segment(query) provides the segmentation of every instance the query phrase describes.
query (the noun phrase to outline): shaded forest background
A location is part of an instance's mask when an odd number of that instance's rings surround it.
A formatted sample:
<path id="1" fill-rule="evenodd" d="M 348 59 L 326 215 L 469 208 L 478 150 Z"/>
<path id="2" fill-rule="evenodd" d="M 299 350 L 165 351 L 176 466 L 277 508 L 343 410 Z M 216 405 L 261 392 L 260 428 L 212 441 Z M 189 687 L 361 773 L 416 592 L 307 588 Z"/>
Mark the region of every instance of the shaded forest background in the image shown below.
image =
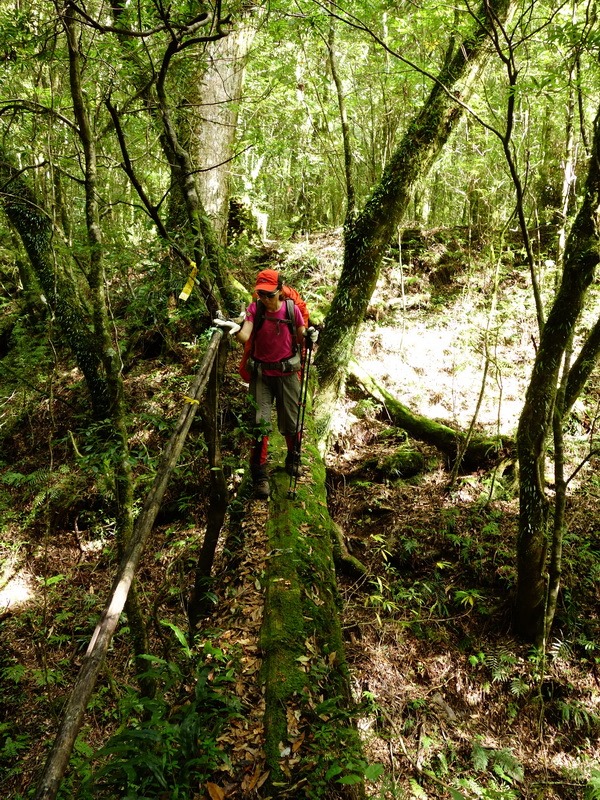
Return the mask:
<path id="1" fill-rule="evenodd" d="M 8 797 L 209 798 L 239 797 L 600 798 L 598 636 L 597 356 L 598 342 L 598 24 L 592 3 L 338 3 L 40 2 L 13 0 L 0 8 L 0 283 L 0 546 L 2 551 L 0 689 L 6 715 L 0 725 L 1 777 Z M 295 504 L 287 502 L 274 447 L 271 464 L 281 500 L 267 506 L 250 500 L 245 472 L 249 420 L 245 386 L 236 374 L 240 352 L 210 326 L 215 313 L 240 314 L 258 269 L 275 266 L 302 293 L 321 332 L 314 365 L 306 450 L 309 471 Z M 326 593 L 336 616 L 327 645 L 307 633 L 292 658 L 304 688 L 288 695 L 282 721 L 269 719 L 269 652 L 281 643 L 267 623 L 273 585 L 292 580 L 275 562 L 288 545 L 324 578 L 299 577 L 316 619 Z M 152 512 L 134 582 L 65 757 L 66 776 L 43 771 L 114 578 Z M 332 557 L 316 543 L 317 518 L 330 521 L 337 585 L 326 583 Z M 193 379 L 208 361 L 206 394 L 195 397 Z M 150 509 L 159 476 L 169 473 L 159 501 Z M 173 455 L 173 433 L 185 427 L 180 453 Z M 277 539 L 289 527 L 299 535 L 296 544 Z"/>

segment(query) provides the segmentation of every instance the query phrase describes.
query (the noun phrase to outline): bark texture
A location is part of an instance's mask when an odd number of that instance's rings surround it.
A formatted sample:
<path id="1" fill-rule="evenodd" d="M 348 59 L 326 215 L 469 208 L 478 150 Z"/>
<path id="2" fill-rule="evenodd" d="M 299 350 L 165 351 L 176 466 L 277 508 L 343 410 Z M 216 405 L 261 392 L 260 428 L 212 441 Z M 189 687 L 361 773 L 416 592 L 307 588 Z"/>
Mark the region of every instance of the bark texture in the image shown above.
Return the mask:
<path id="1" fill-rule="evenodd" d="M 256 33 L 256 22 L 248 12 L 239 20 L 226 38 L 207 44 L 202 74 L 197 74 L 196 79 L 191 85 L 190 101 L 195 110 L 191 120 L 191 139 L 192 157 L 199 171 L 197 175 L 198 189 L 205 211 L 214 229 L 217 240 L 222 244 L 226 244 L 231 162 L 234 152 L 239 104 L 248 54 Z M 195 93 L 193 89 L 194 84 L 198 87 Z"/>
<path id="2" fill-rule="evenodd" d="M 267 561 L 264 611 L 260 642 L 263 658 L 262 676 L 265 688 L 265 749 L 269 778 L 269 794 L 273 797 L 305 797 L 358 798 L 364 796 L 360 765 L 361 755 L 360 741 L 353 724 L 353 704 L 339 616 L 340 604 L 333 562 L 333 547 L 337 532 L 328 512 L 325 485 L 325 468 L 313 443 L 303 447 L 303 460 L 311 475 L 298 481 L 295 500 L 288 499 L 289 476 L 281 470 L 271 472 L 272 494 L 266 528 L 269 552 Z M 297 721 L 304 735 L 298 759 L 290 750 L 289 719 Z M 356 785 L 336 784 L 336 779 L 353 773 L 358 779 Z M 315 441 L 310 420 L 305 432 L 305 442 Z M 333 778 L 328 777 L 329 770 L 336 765 L 344 765 Z M 284 459 L 283 446 L 272 455 Z"/>

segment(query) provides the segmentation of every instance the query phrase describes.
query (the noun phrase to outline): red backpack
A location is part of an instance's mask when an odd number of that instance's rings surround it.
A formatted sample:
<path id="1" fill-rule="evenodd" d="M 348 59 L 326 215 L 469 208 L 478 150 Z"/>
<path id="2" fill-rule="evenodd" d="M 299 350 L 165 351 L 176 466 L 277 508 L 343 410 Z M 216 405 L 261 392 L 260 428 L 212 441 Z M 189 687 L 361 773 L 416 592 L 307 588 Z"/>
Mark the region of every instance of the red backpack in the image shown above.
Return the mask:
<path id="1" fill-rule="evenodd" d="M 251 335 L 244 345 L 244 350 L 238 371 L 240 375 L 245 382 L 249 383 L 251 378 L 251 374 L 247 366 L 248 359 L 252 356 L 254 345 L 254 338 L 264 321 L 265 312 L 265 308 L 264 304 L 257 300 L 257 310 Z M 308 327 L 309 319 L 309 314 L 306 303 L 295 289 L 284 285 L 280 291 L 286 301 L 288 317 L 288 320 L 292 326 L 292 339 L 295 344 L 296 338 L 294 334 L 295 322 L 294 305 L 297 305 L 301 313 L 305 327 Z"/>

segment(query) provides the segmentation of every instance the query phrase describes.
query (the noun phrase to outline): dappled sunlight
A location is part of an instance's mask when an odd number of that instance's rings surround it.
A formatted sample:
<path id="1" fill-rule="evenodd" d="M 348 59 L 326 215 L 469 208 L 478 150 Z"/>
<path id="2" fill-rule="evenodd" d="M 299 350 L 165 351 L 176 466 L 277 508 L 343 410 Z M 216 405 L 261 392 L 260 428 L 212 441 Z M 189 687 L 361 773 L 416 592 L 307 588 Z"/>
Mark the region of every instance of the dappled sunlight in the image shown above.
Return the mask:
<path id="1" fill-rule="evenodd" d="M 410 312 L 395 325 L 372 323 L 365 324 L 358 339 L 355 354 L 362 368 L 402 403 L 418 414 L 467 429 L 477 409 L 477 400 L 483 383 L 485 358 L 482 352 L 482 340 L 485 330 L 485 309 L 470 308 L 462 299 L 450 305 L 437 315 L 424 317 Z M 502 434 L 511 435 L 515 432 L 534 355 L 534 351 L 525 325 L 514 319 L 505 321 L 489 341 L 490 356 L 484 396 L 476 421 L 492 434 L 499 428 Z M 522 345 L 522 351 L 515 352 L 515 343 Z"/>

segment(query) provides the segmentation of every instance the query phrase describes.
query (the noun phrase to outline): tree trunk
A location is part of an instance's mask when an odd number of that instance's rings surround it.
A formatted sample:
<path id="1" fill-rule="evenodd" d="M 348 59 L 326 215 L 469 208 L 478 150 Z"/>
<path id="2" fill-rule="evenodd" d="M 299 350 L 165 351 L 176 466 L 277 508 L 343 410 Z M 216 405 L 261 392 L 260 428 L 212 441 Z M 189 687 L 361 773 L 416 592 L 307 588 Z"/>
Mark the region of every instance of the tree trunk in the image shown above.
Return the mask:
<path id="1" fill-rule="evenodd" d="M 194 81 L 190 81 L 190 103 L 194 111 L 191 120 L 191 154 L 198 170 L 197 177 L 199 195 L 208 218 L 212 225 L 219 244 L 226 245 L 229 197 L 230 193 L 229 178 L 238 118 L 238 106 L 241 96 L 247 57 L 256 34 L 256 22 L 248 11 L 237 20 L 237 24 L 224 39 L 207 44 L 201 70 L 197 71 Z"/>
<path id="2" fill-rule="evenodd" d="M 562 281 L 542 333 L 517 432 L 517 449 L 520 468 L 520 510 L 517 548 L 518 578 L 514 623 L 516 631 L 527 640 L 541 645 L 545 631 L 546 567 L 548 548 L 548 503 L 545 478 L 546 444 L 554 411 L 560 367 L 582 309 L 586 293 L 594 277 L 595 269 L 600 259 L 598 252 L 598 208 L 600 204 L 600 110 L 595 121 L 594 138 L 583 203 L 572 227 L 567 241 Z M 583 385 L 584 379 L 597 355 L 597 325 L 573 365 L 566 383 L 565 408 L 569 408 Z"/>
<path id="3" fill-rule="evenodd" d="M 13 166 L 4 151 L 0 148 L 0 202 L 10 222 L 22 240 L 36 278 L 68 344 L 85 379 L 90 396 L 94 416 L 99 419 L 106 418 L 109 412 L 109 391 L 102 367 L 97 341 L 91 331 L 91 313 L 79 287 L 71 278 L 68 270 L 61 268 L 61 253 L 58 246 L 53 251 L 51 220 L 43 209 L 43 203 L 26 183 L 20 171 Z"/>
<path id="4" fill-rule="evenodd" d="M 302 459 L 309 468 L 311 478 L 299 480 L 295 500 L 288 499 L 290 477 L 281 470 L 273 470 L 270 478 L 272 491 L 266 526 L 268 557 L 266 561 L 264 613 L 260 641 L 263 658 L 262 672 L 265 701 L 265 751 L 269 776 L 269 794 L 273 797 L 299 796 L 307 785 L 318 796 L 337 798 L 357 798 L 365 796 L 360 767 L 361 749 L 359 736 L 352 723 L 353 704 L 339 616 L 339 599 L 333 563 L 333 548 L 337 533 L 328 512 L 325 485 L 325 469 L 314 443 L 314 431 L 311 421 L 307 419 Z M 336 785 L 336 779 L 351 773 L 358 779 L 355 786 Z M 273 459 L 283 458 L 284 447 L 278 448 L 274 437 Z M 303 737 L 299 742 L 289 730 L 291 719 Z M 344 765 L 332 780 L 326 775 L 334 765 Z M 301 760 L 295 759 L 292 747 L 298 745 Z"/>
<path id="5" fill-rule="evenodd" d="M 86 226 L 88 238 L 88 278 L 91 290 L 94 329 L 105 373 L 109 397 L 109 424 L 105 431 L 107 449 L 112 453 L 112 469 L 117 507 L 116 516 L 116 539 L 119 558 L 122 557 L 133 530 L 133 478 L 130 460 L 121 368 L 119 343 L 111 339 L 106 294 L 107 283 L 104 268 L 104 252 L 98 204 L 96 143 L 93 130 L 86 106 L 81 81 L 81 54 L 79 48 L 79 28 L 77 22 L 78 12 L 72 3 L 66 7 L 64 22 L 69 49 L 70 83 L 74 112 L 84 152 Z M 149 652 L 149 644 L 144 616 L 139 603 L 135 586 L 131 587 L 126 603 L 131 638 L 139 675 L 146 672 L 146 663 L 142 657 Z M 150 679 L 140 679 L 141 688 L 147 696 L 154 695 L 154 685 Z"/>
<path id="6" fill-rule="evenodd" d="M 119 35 L 124 57 L 133 68 L 135 87 L 144 100 L 145 108 L 154 122 L 159 124 L 160 142 L 171 173 L 168 220 L 166 227 L 157 217 L 157 206 L 151 206 L 134 175 L 130 160 L 126 159 L 126 169 L 136 190 L 155 222 L 161 236 L 167 234 L 174 251 L 196 267 L 198 285 L 210 317 L 214 316 L 220 306 L 232 311 L 236 306 L 236 296 L 231 284 L 226 256 L 205 210 L 200 192 L 192 151 L 196 147 L 190 136 L 191 123 L 183 124 L 181 115 L 177 110 L 178 105 L 194 108 L 193 115 L 198 113 L 188 96 L 193 94 L 191 88 L 199 78 L 199 69 L 185 72 L 181 81 L 166 81 L 173 71 L 175 58 L 186 46 L 186 37 L 192 37 L 196 43 L 203 39 L 194 35 L 197 27 L 192 26 L 189 31 L 182 27 L 177 38 L 171 39 L 165 48 L 157 76 L 155 64 L 146 61 L 147 49 L 136 46 L 126 34 Z M 116 0 L 112 5 L 113 16 L 119 27 L 126 29 L 129 23 L 126 6 L 121 0 Z M 183 95 L 173 98 L 171 91 L 174 85 L 184 85 Z M 223 21 L 214 17 L 213 27 L 220 30 Z M 126 145 L 123 139 L 120 147 L 126 152 Z M 192 253 L 192 259 L 184 254 L 185 250 Z M 208 41 L 219 36 L 207 36 Z"/>
<path id="7" fill-rule="evenodd" d="M 489 29 L 495 19 L 506 20 L 511 0 L 494 0 L 483 3 L 476 15 L 472 32 L 447 60 L 422 110 L 413 121 L 362 212 L 346 227 L 343 268 L 320 341 L 316 364 L 320 383 L 319 436 L 326 437 L 333 408 L 341 390 L 357 333 L 362 322 L 377 281 L 383 256 L 408 205 L 413 187 L 425 176 L 460 119 L 463 110 L 454 97 L 467 98 L 484 56 L 489 53 Z"/>
<path id="8" fill-rule="evenodd" d="M 228 507 L 229 493 L 223 467 L 220 434 L 218 423 L 218 407 L 219 391 L 228 354 L 228 340 L 224 338 L 221 343 L 219 354 L 214 363 L 205 399 L 201 412 L 203 430 L 208 452 L 210 475 L 209 505 L 206 517 L 206 530 L 195 572 L 194 589 L 189 603 L 188 614 L 191 639 L 201 616 L 208 610 L 207 594 L 210 588 L 211 576 L 216 549 Z"/>
<path id="9" fill-rule="evenodd" d="M 343 146 L 344 160 L 344 169 L 346 192 L 346 212 L 345 216 L 346 224 L 349 225 L 354 216 L 356 205 L 356 197 L 354 181 L 354 156 L 350 136 L 350 130 L 344 92 L 343 84 L 338 72 L 335 42 L 335 23 L 331 18 L 327 41 L 327 46 L 330 70 L 335 85 L 339 112 Z"/>

